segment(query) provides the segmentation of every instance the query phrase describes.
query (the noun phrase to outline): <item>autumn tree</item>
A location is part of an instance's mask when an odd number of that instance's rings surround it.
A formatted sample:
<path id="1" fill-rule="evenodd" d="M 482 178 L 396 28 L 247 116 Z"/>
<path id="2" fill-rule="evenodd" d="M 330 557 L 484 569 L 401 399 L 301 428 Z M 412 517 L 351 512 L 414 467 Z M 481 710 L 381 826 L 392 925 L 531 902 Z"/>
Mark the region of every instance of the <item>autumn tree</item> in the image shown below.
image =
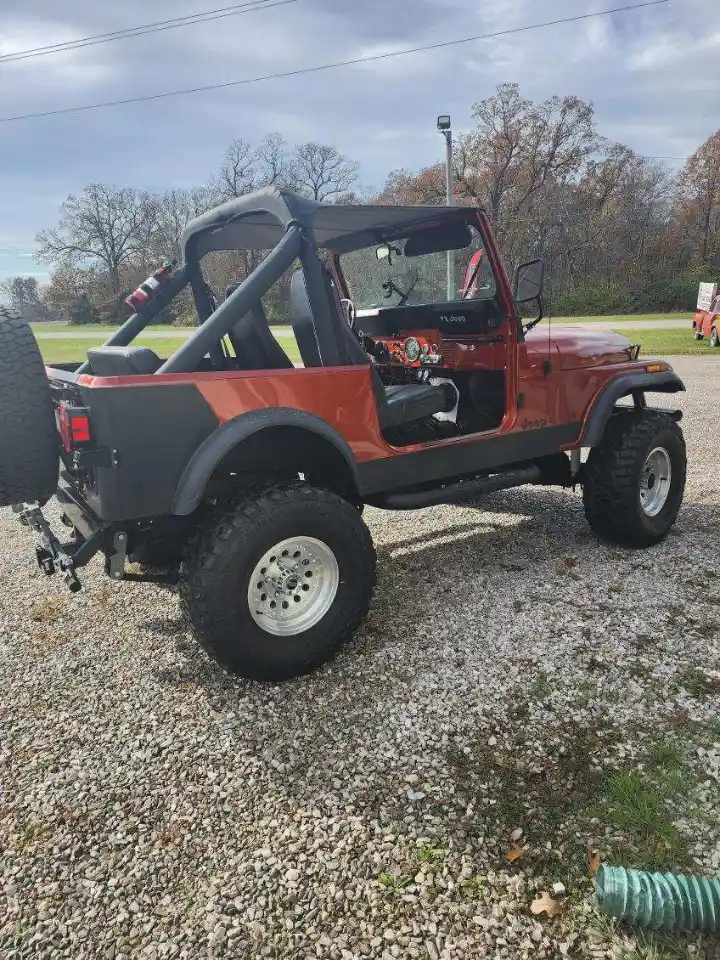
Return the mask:
<path id="1" fill-rule="evenodd" d="M 440 204 L 446 201 L 445 167 L 439 163 L 422 169 L 415 175 L 405 169 L 399 169 L 391 172 L 382 191 L 376 199 L 377 203 L 388 204 L 410 205 L 421 204 Z"/>
<path id="2" fill-rule="evenodd" d="M 678 214 L 696 240 L 700 264 L 720 268 L 720 240 L 718 232 L 720 225 L 720 129 L 703 143 L 700 147 L 687 161 L 680 175 L 678 188 Z"/>

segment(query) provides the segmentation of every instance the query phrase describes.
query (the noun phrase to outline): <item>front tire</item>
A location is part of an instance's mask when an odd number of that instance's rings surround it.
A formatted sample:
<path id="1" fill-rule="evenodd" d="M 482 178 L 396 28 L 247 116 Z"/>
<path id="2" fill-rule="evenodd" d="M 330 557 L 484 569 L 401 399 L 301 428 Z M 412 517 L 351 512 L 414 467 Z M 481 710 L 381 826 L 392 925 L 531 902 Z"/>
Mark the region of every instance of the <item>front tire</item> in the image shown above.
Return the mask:
<path id="1" fill-rule="evenodd" d="M 720 336 L 717 327 L 713 327 L 711 331 L 710 338 L 710 342 L 711 346 L 715 348 L 720 347 Z"/>
<path id="2" fill-rule="evenodd" d="M 333 657 L 367 614 L 375 582 L 375 553 L 369 533 L 356 507 L 333 493 L 297 483 L 264 491 L 237 504 L 203 528 L 189 548 L 181 569 L 181 596 L 199 642 L 212 657 L 231 671 L 253 680 L 278 681 L 305 674 Z"/>
<path id="3" fill-rule="evenodd" d="M 591 450 L 585 469 L 583 483 L 583 499 L 586 517 L 593 531 L 600 539 L 623 546 L 644 548 L 658 543 L 665 537 L 677 518 L 683 495 L 686 475 L 686 450 L 682 432 L 678 424 L 665 414 L 644 409 L 639 411 L 618 413 L 611 420 L 600 445 Z"/>

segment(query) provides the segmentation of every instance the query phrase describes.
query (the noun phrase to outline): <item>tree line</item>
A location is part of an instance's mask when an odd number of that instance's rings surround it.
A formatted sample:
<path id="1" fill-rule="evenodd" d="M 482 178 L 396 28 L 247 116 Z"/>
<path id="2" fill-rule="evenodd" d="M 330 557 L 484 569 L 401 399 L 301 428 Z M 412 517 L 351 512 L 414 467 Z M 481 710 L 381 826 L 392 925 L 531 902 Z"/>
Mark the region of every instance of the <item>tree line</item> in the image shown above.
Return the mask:
<path id="1" fill-rule="evenodd" d="M 472 106 L 472 128 L 455 138 L 453 189 L 457 202 L 482 206 L 490 216 L 508 266 L 537 255 L 547 260 L 549 305 L 556 315 L 693 310 L 699 280 L 720 280 L 720 130 L 707 139 L 676 174 L 661 161 L 641 156 L 599 134 L 592 105 L 575 96 L 552 97 L 538 103 L 522 97 L 518 84 L 501 84 L 493 95 Z M 290 147 L 279 134 L 270 134 L 256 147 L 239 138 L 231 143 L 216 173 L 199 186 L 154 194 L 129 187 L 92 184 L 62 203 L 57 225 L 38 234 L 38 257 L 52 266 L 51 281 L 40 290 L 34 278 L 14 277 L 3 285 L 6 297 L 35 319 L 52 317 L 76 323 L 101 322 L 115 324 L 128 315 L 123 298 L 165 259 L 180 259 L 179 237 L 187 221 L 217 204 L 273 183 L 321 201 L 346 204 L 359 201 L 359 165 L 330 145 L 312 142 Z M 445 170 L 442 162 L 416 171 L 402 169 L 391 172 L 380 191 L 366 191 L 361 199 L 381 203 L 445 203 Z M 218 295 L 228 283 L 242 279 L 257 264 L 261 251 L 214 254 L 204 262 L 208 281 Z M 272 321 L 287 316 L 287 280 L 272 291 L 266 305 Z M 165 319 L 176 323 L 192 322 L 192 304 L 182 298 Z"/>

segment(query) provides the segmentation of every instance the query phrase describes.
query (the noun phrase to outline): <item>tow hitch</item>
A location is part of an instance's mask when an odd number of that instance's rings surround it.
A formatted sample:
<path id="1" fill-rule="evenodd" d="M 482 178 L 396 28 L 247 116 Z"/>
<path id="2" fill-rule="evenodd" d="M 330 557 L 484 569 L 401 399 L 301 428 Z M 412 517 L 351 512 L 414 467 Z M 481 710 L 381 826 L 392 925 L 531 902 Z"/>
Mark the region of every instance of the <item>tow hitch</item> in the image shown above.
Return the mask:
<path id="1" fill-rule="evenodd" d="M 72 592 L 78 592 L 81 588 L 81 584 L 75 572 L 75 561 L 74 556 L 70 551 L 73 545 L 63 545 L 55 535 L 39 507 L 35 506 L 27 506 L 22 504 L 13 506 L 13 510 L 19 514 L 20 523 L 37 531 L 41 538 L 42 544 L 35 548 L 38 565 L 46 575 L 51 576 L 59 569 L 62 574 L 68 588 Z"/>

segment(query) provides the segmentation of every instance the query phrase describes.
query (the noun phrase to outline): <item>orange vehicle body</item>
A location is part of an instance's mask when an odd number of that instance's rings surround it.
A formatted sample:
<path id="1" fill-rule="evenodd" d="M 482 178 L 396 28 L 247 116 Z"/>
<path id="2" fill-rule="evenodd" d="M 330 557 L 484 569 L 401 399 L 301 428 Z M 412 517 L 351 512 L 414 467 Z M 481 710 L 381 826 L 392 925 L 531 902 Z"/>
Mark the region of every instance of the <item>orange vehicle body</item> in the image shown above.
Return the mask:
<path id="1" fill-rule="evenodd" d="M 143 391 L 162 391 L 171 384 L 194 386 L 222 426 L 246 413 L 273 408 L 300 411 L 314 415 L 334 429 L 346 441 L 358 465 L 402 459 L 424 471 L 424 453 L 473 447 L 479 451 L 496 442 L 499 462 L 581 446 L 585 424 L 592 404 L 606 384 L 625 373 L 645 371 L 645 365 L 637 360 L 637 347 L 620 335 L 604 330 L 598 333 L 578 328 L 553 329 L 547 324 L 523 335 L 509 280 L 486 215 L 478 210 L 473 213 L 485 244 L 469 262 L 464 285 L 483 256 L 492 268 L 503 313 L 502 323 L 489 335 L 452 336 L 423 328 L 404 331 L 403 336 L 414 335 L 436 348 L 442 359 L 432 370 L 436 377 L 450 371 L 502 371 L 505 379 L 504 417 L 495 429 L 430 442 L 393 446 L 385 437 L 380 426 L 370 366 L 297 368 L 288 370 L 195 372 L 112 377 L 79 376 L 78 384 L 92 409 L 95 390 L 139 389 Z M 341 296 L 350 296 L 336 257 L 333 271 Z M 398 345 L 397 363 L 412 366 L 400 353 L 401 338 L 386 338 Z M 518 441 L 512 450 L 501 442 L 514 437 Z M 383 486 L 374 479 L 371 487 Z M 478 464 L 485 462 L 478 452 Z"/>
<path id="2" fill-rule="evenodd" d="M 556 426 L 571 427 L 562 449 L 580 445 L 584 422 L 592 401 L 605 384 L 627 370 L 645 369 L 643 365 L 631 359 L 633 348 L 625 338 L 603 330 L 600 336 L 580 328 L 559 330 L 535 329 L 523 342 L 517 343 L 517 324 L 508 322 L 498 331 L 497 342 L 489 343 L 485 337 L 454 339 L 434 334 L 448 366 L 434 368 L 439 376 L 446 369 L 506 370 L 507 378 L 506 414 L 497 429 L 482 433 L 483 441 L 517 432 L 544 430 Z M 172 384 L 193 384 L 222 424 L 248 412 L 272 407 L 300 410 L 315 415 L 332 426 L 345 438 L 358 462 L 408 455 L 422 451 L 428 444 L 394 447 L 385 440 L 380 427 L 369 367 L 344 367 L 274 370 L 271 377 L 262 371 L 209 372 L 108 378 L 81 374 L 78 383 L 83 389 L 116 390 L 123 387 L 156 390 Z M 478 443 L 478 433 L 435 442 L 433 448 Z"/>

